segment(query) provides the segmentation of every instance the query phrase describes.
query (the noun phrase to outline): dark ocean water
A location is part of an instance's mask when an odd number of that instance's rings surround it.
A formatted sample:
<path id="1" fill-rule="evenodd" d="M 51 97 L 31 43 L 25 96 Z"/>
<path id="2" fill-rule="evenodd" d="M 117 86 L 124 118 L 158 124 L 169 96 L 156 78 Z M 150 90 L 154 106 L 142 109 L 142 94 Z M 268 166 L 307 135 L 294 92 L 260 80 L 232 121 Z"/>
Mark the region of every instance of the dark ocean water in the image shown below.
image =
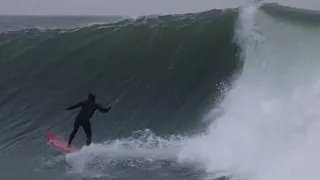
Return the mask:
<path id="1" fill-rule="evenodd" d="M 21 30 L 6 31 L 19 28 L 21 17 L 14 21 L 9 17 L 0 17 L 0 27 L 4 32 L 0 34 L 0 161 L 1 178 L 8 180 L 28 179 L 32 180 L 95 179 L 143 179 L 190 180 L 207 178 L 207 170 L 195 164 L 179 163 L 176 156 L 179 152 L 182 141 L 204 131 L 209 124 L 203 120 L 204 115 L 218 105 L 222 96 L 222 89 L 229 84 L 232 77 L 241 71 L 240 50 L 234 39 L 239 9 L 228 9 L 226 10 L 214 10 L 200 13 L 129 19 L 112 23 L 72 29 L 52 29 L 55 24 L 43 17 L 29 17 L 32 23 L 28 24 L 21 23 Z M 47 144 L 44 134 L 48 132 L 64 139 L 68 138 L 73 126 L 74 119 L 78 111 L 65 111 L 66 107 L 86 98 L 88 90 L 97 93 L 97 101 L 106 107 L 121 96 L 121 101 L 107 114 L 96 113 L 92 119 L 93 139 L 94 145 L 83 149 L 80 153 L 66 157 L 58 153 Z M 74 141 L 74 145 L 81 146 L 85 143 L 85 135 L 81 128 Z M 72 22 L 77 26 L 79 21 L 89 23 L 102 20 L 90 20 L 79 17 L 70 17 L 67 23 Z M 8 18 L 15 23 L 15 27 L 8 27 Z M 67 20 L 54 20 L 62 26 Z M 275 8 L 274 13 L 283 12 Z M 36 28 L 36 26 L 43 27 L 47 30 Z"/>

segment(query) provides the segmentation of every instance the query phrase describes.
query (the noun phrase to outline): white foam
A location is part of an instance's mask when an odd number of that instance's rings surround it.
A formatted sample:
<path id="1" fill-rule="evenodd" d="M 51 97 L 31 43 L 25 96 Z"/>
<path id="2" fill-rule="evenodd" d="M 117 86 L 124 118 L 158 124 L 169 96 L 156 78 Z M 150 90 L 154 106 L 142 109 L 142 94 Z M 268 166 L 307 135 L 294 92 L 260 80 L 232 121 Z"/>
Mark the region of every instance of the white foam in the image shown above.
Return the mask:
<path id="1" fill-rule="evenodd" d="M 107 173 L 106 176 L 110 177 L 117 165 L 120 165 L 124 167 L 139 167 L 144 168 L 144 165 L 148 165 L 152 164 L 156 166 L 167 160 L 173 161 L 178 153 L 182 137 L 177 136 L 163 137 L 164 138 L 158 137 L 148 129 L 147 130 L 134 132 L 132 137 L 124 139 L 120 139 L 99 144 L 93 144 L 90 146 L 82 148 L 79 152 L 73 153 L 66 156 L 66 160 L 72 167 L 71 173 L 84 174 L 90 173 L 95 175 L 103 173 Z"/>
<path id="2" fill-rule="evenodd" d="M 216 173 L 221 176 L 231 176 L 235 179 L 264 180 L 293 180 L 316 179 L 320 177 L 319 167 L 320 163 L 320 101 L 319 97 L 320 63 L 320 52 L 318 48 L 320 44 L 320 32 L 318 27 L 310 27 L 278 21 L 259 11 L 260 3 L 244 8 L 239 18 L 236 34 L 236 39 L 242 50 L 242 56 L 244 63 L 243 73 L 233 84 L 232 88 L 227 94 L 221 105 L 224 114 L 210 125 L 207 135 L 187 140 L 179 156 L 179 161 L 184 162 L 192 162 L 201 164 L 209 172 Z"/>

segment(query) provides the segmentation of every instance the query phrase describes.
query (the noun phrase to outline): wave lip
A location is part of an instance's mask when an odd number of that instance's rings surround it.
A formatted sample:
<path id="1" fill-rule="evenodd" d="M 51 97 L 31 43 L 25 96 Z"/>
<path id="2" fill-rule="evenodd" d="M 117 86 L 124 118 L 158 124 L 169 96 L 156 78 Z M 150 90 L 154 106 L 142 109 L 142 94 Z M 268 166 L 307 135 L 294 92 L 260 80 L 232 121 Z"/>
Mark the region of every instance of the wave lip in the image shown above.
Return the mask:
<path id="1" fill-rule="evenodd" d="M 23 29 L 27 29 L 38 28 L 39 30 L 54 29 L 68 29 L 86 26 L 94 24 L 101 24 L 112 23 L 126 18 L 128 17 L 114 16 L 32 16 L 12 15 L 0 15 L 0 32 L 9 31 L 14 31 Z"/>

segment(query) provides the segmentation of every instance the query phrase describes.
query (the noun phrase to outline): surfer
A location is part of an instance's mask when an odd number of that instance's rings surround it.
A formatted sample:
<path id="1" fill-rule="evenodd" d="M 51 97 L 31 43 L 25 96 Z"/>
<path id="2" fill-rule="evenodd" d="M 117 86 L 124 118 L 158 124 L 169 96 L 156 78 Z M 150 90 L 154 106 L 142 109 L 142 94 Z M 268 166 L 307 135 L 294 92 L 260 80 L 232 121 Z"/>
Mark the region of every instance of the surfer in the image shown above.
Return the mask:
<path id="1" fill-rule="evenodd" d="M 79 114 L 78 114 L 74 123 L 74 127 L 72 132 L 70 135 L 68 143 L 68 147 L 71 147 L 71 143 L 81 125 L 87 137 L 86 146 L 87 144 L 87 146 L 91 144 L 92 138 L 91 125 L 89 120 L 93 115 L 96 110 L 98 110 L 101 112 L 106 113 L 111 109 L 111 105 L 107 108 L 102 107 L 100 104 L 96 104 L 95 99 L 96 99 L 95 94 L 91 93 L 88 94 L 88 99 L 80 102 L 67 108 L 66 110 L 71 110 L 76 108 L 81 107 Z"/>

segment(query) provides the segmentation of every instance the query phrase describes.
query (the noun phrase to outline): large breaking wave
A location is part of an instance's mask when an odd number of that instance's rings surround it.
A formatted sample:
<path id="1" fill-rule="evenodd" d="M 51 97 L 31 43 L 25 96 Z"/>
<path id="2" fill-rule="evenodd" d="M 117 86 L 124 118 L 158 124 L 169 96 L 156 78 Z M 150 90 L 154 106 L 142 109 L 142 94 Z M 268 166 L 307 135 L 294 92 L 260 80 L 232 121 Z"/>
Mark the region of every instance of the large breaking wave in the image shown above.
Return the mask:
<path id="1" fill-rule="evenodd" d="M 1 110 L 0 164 L 4 177 L 11 179 L 31 178 L 64 179 L 66 172 L 90 178 L 148 179 L 152 177 L 176 179 L 224 178 L 256 180 L 279 179 L 296 180 L 319 177 L 318 134 L 319 85 L 318 78 L 319 52 L 317 48 L 320 38 L 318 25 L 311 20 L 307 23 L 296 17 L 306 16 L 316 18 L 317 14 L 298 10 L 288 11 L 288 8 L 270 4 L 252 4 L 241 9 L 215 10 L 200 13 L 151 17 L 142 17 L 134 20 L 128 19 L 119 22 L 73 29 L 55 30 L 29 29 L 0 33 L 0 55 L 1 59 L 0 74 Z M 89 147 L 85 147 L 78 153 L 57 157 L 54 150 L 49 149 L 44 138 L 44 133 L 49 132 L 66 139 L 71 130 L 76 112 L 64 112 L 64 108 L 85 97 L 89 90 L 95 91 L 99 102 L 105 106 L 122 96 L 121 101 L 106 115 L 97 114 L 92 120 L 95 143 Z M 81 146 L 84 141 L 84 134 L 79 131 L 74 144 Z M 22 168 L 19 174 L 10 173 L 16 168 Z M 65 160 L 71 166 L 65 171 Z"/>

